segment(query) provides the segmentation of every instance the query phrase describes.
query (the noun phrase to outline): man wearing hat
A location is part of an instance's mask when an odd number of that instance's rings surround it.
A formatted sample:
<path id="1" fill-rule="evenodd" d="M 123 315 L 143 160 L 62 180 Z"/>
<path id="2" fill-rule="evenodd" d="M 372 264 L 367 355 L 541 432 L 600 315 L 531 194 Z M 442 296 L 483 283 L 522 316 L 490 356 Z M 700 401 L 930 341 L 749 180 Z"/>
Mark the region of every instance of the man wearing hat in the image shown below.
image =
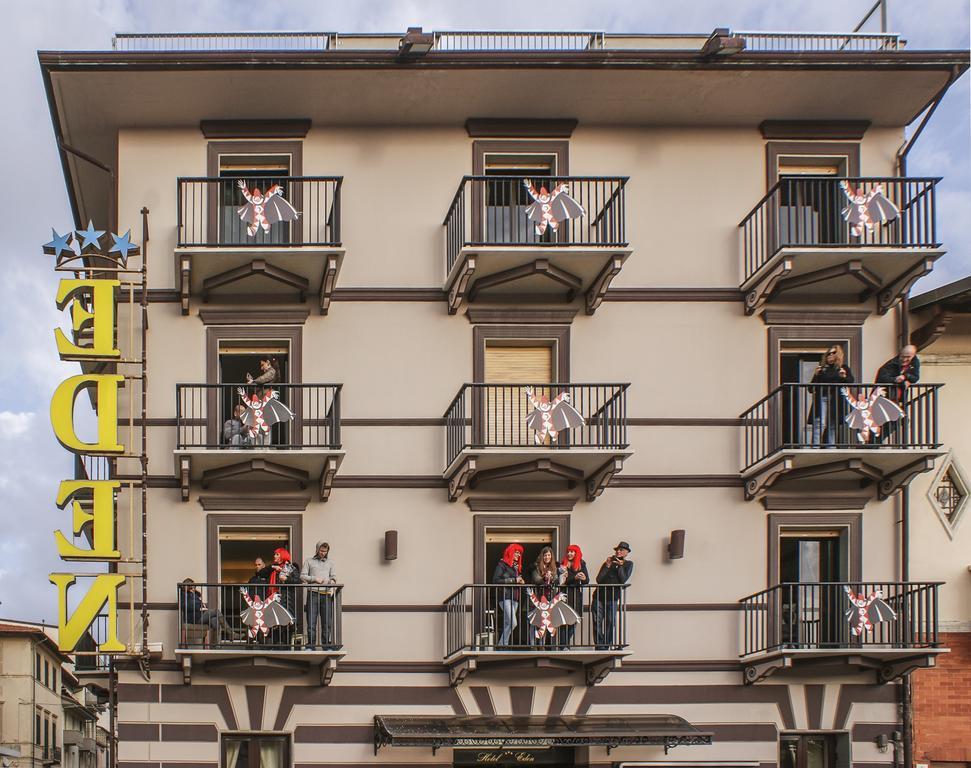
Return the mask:
<path id="1" fill-rule="evenodd" d="M 604 561 L 598 572 L 597 581 L 599 587 L 596 591 L 594 609 L 594 625 L 596 648 L 600 650 L 606 650 L 611 646 L 617 645 L 620 641 L 615 637 L 618 607 L 624 590 L 619 586 L 628 583 L 633 570 L 633 563 L 627 559 L 632 547 L 625 541 L 620 541 L 614 549 L 614 553 Z"/>

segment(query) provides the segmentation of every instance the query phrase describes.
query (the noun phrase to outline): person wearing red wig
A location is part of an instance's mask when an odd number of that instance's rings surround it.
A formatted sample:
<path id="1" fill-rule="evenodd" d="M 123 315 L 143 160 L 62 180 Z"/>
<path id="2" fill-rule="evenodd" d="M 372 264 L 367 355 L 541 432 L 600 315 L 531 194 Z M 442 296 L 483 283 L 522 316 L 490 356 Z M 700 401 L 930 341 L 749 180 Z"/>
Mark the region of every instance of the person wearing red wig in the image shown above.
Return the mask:
<path id="1" fill-rule="evenodd" d="M 572 544 L 569 545 L 561 562 L 561 572 L 560 583 L 564 586 L 569 604 L 579 616 L 583 616 L 583 586 L 589 584 L 589 574 L 586 563 L 583 559 L 582 552 L 579 546 Z M 563 626 L 560 630 L 561 636 L 560 642 L 562 648 L 569 647 L 573 643 L 576 627 L 576 624 Z"/>
<path id="2" fill-rule="evenodd" d="M 281 585 L 300 584 L 299 570 L 293 565 L 291 555 L 287 549 L 281 547 L 274 550 L 269 581 L 270 586 L 266 596 L 271 597 L 279 591 L 280 597 L 280 602 L 291 615 L 295 615 L 296 594 L 293 586 L 279 586 Z M 273 643 L 277 644 L 281 643 L 289 645 L 291 627 L 279 627 L 274 632 Z"/>
<path id="3" fill-rule="evenodd" d="M 503 619 L 503 626 L 498 646 L 509 646 L 512 639 L 512 635 L 518 624 L 518 615 L 521 590 L 517 587 L 512 587 L 497 590 L 498 602 Z M 497 564 L 493 577 L 493 584 L 525 584 L 521 574 L 524 549 L 519 543 L 512 543 L 506 547 L 502 557 Z"/>

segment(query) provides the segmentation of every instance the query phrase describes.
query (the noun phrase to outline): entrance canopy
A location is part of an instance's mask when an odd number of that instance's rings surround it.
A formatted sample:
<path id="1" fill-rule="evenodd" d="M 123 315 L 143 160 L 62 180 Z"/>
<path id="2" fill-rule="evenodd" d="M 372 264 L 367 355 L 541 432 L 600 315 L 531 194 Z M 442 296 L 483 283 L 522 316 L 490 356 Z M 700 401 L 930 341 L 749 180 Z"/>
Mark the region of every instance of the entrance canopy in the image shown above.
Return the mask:
<path id="1" fill-rule="evenodd" d="M 605 746 L 608 750 L 622 746 L 654 745 L 669 748 L 684 745 L 711 745 L 712 733 L 699 730 L 682 718 L 670 714 L 620 716 L 447 716 L 375 716 L 375 753 L 383 746 L 430 746 L 434 752 L 441 747 L 477 748 Z"/>

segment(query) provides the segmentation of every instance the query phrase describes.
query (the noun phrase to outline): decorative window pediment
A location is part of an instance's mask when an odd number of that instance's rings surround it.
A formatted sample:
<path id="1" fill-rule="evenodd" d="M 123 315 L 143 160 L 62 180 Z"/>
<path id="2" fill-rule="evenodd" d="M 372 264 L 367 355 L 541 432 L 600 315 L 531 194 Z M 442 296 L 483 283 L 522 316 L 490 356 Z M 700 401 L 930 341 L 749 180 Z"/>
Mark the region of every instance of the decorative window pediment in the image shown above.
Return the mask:
<path id="1" fill-rule="evenodd" d="M 953 538 L 954 532 L 962 517 L 969 498 L 969 484 L 963 470 L 952 453 L 948 453 L 934 478 L 927 495 L 931 505 L 937 513 L 949 536 Z"/>

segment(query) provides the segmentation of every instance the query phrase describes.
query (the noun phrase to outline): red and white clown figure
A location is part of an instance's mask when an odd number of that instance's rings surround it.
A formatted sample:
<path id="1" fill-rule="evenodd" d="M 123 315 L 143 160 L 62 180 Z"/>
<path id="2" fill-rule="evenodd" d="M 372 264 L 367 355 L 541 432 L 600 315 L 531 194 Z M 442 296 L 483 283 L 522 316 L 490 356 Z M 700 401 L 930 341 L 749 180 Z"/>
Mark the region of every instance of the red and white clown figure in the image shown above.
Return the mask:
<path id="1" fill-rule="evenodd" d="M 896 613 L 883 599 L 882 591 L 877 589 L 868 595 L 854 593 L 848 586 L 844 586 L 844 590 L 852 607 L 845 613 L 851 625 L 851 633 L 855 636 L 859 636 L 867 631 L 871 631 L 876 623 L 896 619 Z"/>
<path id="2" fill-rule="evenodd" d="M 525 209 L 529 221 L 533 222 L 536 235 L 543 236 L 548 227 L 556 232 L 560 222 L 572 218 L 582 217 L 585 213 L 584 208 L 569 195 L 569 186 L 565 183 L 556 184 L 549 192 L 544 185 L 538 190 L 534 187 L 529 179 L 524 179 L 523 183 L 534 202 Z"/>
<path id="3" fill-rule="evenodd" d="M 860 443 L 868 443 L 871 435 L 875 438 L 879 438 L 883 425 L 889 422 L 898 420 L 904 416 L 904 411 L 895 403 L 886 397 L 884 389 L 880 387 L 875 387 L 868 397 L 865 390 L 861 388 L 857 397 L 853 397 L 845 386 L 841 391 L 851 410 L 849 414 L 845 417 L 845 421 L 849 427 L 857 430 L 857 438 Z"/>
<path id="4" fill-rule="evenodd" d="M 840 187 L 850 204 L 841 211 L 845 221 L 850 224 L 850 230 L 853 236 L 860 236 L 864 231 L 871 232 L 879 225 L 886 223 L 895 219 L 899 216 L 899 211 L 892 201 L 884 195 L 882 185 L 878 184 L 874 186 L 867 192 L 862 189 L 853 188 L 845 180 L 840 182 Z"/>
<path id="5" fill-rule="evenodd" d="M 528 590 L 528 595 L 534 609 L 530 615 L 530 624 L 534 629 L 536 640 L 542 640 L 547 633 L 552 636 L 556 634 L 558 628 L 565 625 L 573 625 L 580 621 L 579 616 L 569 603 L 564 593 L 558 592 L 551 597 L 541 594 L 537 596 L 532 590 Z"/>
<path id="6" fill-rule="evenodd" d="M 236 210 L 242 221 L 247 224 L 247 233 L 250 237 L 255 236 L 260 229 L 265 233 L 269 233 L 271 225 L 280 221 L 295 221 L 299 215 L 290 203 L 283 198 L 283 188 L 276 184 L 271 185 L 264 194 L 258 187 L 249 190 L 245 181 L 241 179 L 237 183 L 247 203 Z"/>
<path id="7" fill-rule="evenodd" d="M 568 392 L 562 392 L 551 401 L 546 395 L 536 397 L 532 388 L 526 387 L 525 392 L 534 410 L 527 416 L 526 423 L 527 427 L 534 430 L 534 440 L 537 445 L 542 445 L 548 439 L 555 441 L 560 431 L 584 425 L 584 418 L 570 403 L 570 396 Z"/>
<path id="8" fill-rule="evenodd" d="M 262 631 L 264 638 L 269 635 L 271 629 L 277 626 L 287 626 L 293 623 L 293 617 L 280 602 L 280 596 L 279 592 L 263 597 L 258 594 L 251 596 L 244 588 L 241 593 L 249 608 L 241 614 L 241 622 L 248 627 L 248 637 L 255 640 Z"/>
<path id="9" fill-rule="evenodd" d="M 247 410 L 241 418 L 242 423 L 249 429 L 253 439 L 257 444 L 265 444 L 269 441 L 271 427 L 278 422 L 288 422 L 294 418 L 293 412 L 279 400 L 279 393 L 272 389 L 257 390 L 249 394 L 242 388 L 237 389 Z"/>

